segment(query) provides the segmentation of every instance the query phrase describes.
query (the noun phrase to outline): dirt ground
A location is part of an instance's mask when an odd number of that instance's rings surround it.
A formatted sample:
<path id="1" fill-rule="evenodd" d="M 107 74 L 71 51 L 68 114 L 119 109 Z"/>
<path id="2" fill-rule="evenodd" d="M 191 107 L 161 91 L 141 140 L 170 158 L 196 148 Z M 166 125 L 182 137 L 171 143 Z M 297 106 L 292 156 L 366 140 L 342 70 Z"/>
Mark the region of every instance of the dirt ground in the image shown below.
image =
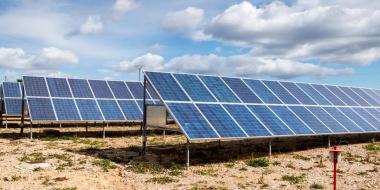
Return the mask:
<path id="1" fill-rule="evenodd" d="M 332 189 L 332 165 L 328 158 L 327 139 L 316 138 L 304 139 L 294 142 L 279 139 L 273 142 L 273 154 L 271 158 L 267 159 L 267 141 L 263 140 L 249 141 L 213 142 L 202 142 L 192 143 L 190 150 L 191 166 L 187 171 L 185 164 L 186 148 L 185 144 L 186 140 L 183 135 L 167 132 L 164 138 L 161 131 L 149 131 L 147 155 L 139 156 L 141 141 L 139 127 L 135 127 L 111 127 L 107 129 L 106 138 L 102 139 L 101 127 L 91 128 L 87 134 L 83 128 L 57 128 L 48 131 L 44 128 L 34 129 L 34 140 L 24 139 L 18 140 L 18 129 L 0 129 L 0 190 L 37 189 L 72 190 L 91 189 L 95 190 L 102 189 L 187 189 L 196 190 L 205 189 L 216 190 L 221 189 Z M 353 189 L 380 190 L 380 143 L 369 143 L 371 138 L 365 137 L 358 141 L 352 137 L 347 139 L 335 139 L 331 142 L 339 144 L 343 152 L 341 159 L 338 165 L 338 189 Z"/>

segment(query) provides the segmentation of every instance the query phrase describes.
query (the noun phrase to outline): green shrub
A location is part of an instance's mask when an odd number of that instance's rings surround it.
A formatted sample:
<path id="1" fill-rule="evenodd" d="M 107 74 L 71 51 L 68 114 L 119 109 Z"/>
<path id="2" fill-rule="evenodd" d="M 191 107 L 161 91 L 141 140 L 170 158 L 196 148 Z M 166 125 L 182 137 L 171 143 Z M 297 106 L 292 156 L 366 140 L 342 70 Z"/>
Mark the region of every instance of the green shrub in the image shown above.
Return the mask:
<path id="1" fill-rule="evenodd" d="M 246 163 L 248 166 L 255 167 L 268 167 L 269 165 L 269 159 L 265 158 L 255 158 L 257 159 L 252 159 L 247 161 Z"/>
<path id="2" fill-rule="evenodd" d="M 161 176 L 159 177 L 154 177 L 146 181 L 147 182 L 153 183 L 164 184 L 175 182 L 178 181 L 168 176 Z"/>
<path id="3" fill-rule="evenodd" d="M 101 160 L 97 160 L 93 161 L 93 165 L 99 166 L 102 167 L 104 172 L 108 172 L 110 168 L 111 169 L 115 169 L 117 167 L 108 159 L 99 159 Z"/>
<path id="4" fill-rule="evenodd" d="M 290 182 L 292 184 L 297 184 L 304 181 L 304 180 L 306 176 L 307 175 L 303 174 L 299 176 L 291 175 L 286 175 L 282 176 L 282 180 Z"/>
<path id="5" fill-rule="evenodd" d="M 313 189 L 323 189 L 325 188 L 321 185 L 316 183 L 314 183 L 310 185 L 310 188 Z"/>
<path id="6" fill-rule="evenodd" d="M 375 152 L 379 152 L 380 150 L 380 145 L 379 144 L 371 143 L 365 146 L 365 147 L 368 151 Z"/>

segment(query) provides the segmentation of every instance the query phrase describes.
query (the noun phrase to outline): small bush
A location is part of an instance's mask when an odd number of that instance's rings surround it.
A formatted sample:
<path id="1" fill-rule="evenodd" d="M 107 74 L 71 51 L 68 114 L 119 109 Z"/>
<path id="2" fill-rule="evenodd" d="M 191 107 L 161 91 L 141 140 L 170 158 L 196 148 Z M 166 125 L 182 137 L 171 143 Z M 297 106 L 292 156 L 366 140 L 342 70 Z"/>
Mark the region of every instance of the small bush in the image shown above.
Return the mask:
<path id="1" fill-rule="evenodd" d="M 282 180 L 290 182 L 292 184 L 297 184 L 304 181 L 304 180 L 306 176 L 307 175 L 303 174 L 299 176 L 291 175 L 286 175 L 282 176 Z"/>
<path id="2" fill-rule="evenodd" d="M 281 164 L 281 162 L 277 161 L 275 161 L 271 164 L 275 166 L 280 166 Z"/>
<path id="3" fill-rule="evenodd" d="M 245 167 L 243 167 L 238 170 L 242 171 L 246 171 L 249 170 Z"/>
<path id="4" fill-rule="evenodd" d="M 293 158 L 299 160 L 310 161 L 311 159 L 307 157 L 300 155 L 294 155 Z"/>
<path id="5" fill-rule="evenodd" d="M 252 159 L 247 161 L 246 163 L 248 166 L 255 167 L 268 167 L 269 165 L 269 160 L 266 158 L 255 158 L 257 159 Z"/>
<path id="6" fill-rule="evenodd" d="M 146 181 L 147 182 L 153 183 L 164 184 L 175 182 L 178 181 L 168 176 L 161 176 L 159 177 L 154 177 Z"/>
<path id="7" fill-rule="evenodd" d="M 209 169 L 197 170 L 194 172 L 199 175 L 204 175 L 205 177 L 205 175 L 214 177 L 218 176 L 218 171 L 214 169 L 210 168 Z"/>
<path id="8" fill-rule="evenodd" d="M 172 163 L 169 168 L 169 170 L 168 174 L 171 176 L 182 176 L 183 174 L 183 170 L 185 169 L 181 166 L 177 164 Z"/>
<path id="9" fill-rule="evenodd" d="M 127 167 L 127 170 L 131 171 L 135 173 L 141 173 L 139 174 L 149 173 L 147 172 L 154 174 L 162 173 L 162 169 L 159 165 L 151 164 L 153 163 L 137 162 L 132 162 L 132 164 Z"/>
<path id="10" fill-rule="evenodd" d="M 314 183 L 310 185 L 310 188 L 313 189 L 323 189 L 325 188 L 321 185 L 316 183 Z"/>
<path id="11" fill-rule="evenodd" d="M 110 160 L 106 159 L 99 159 L 101 160 L 96 160 L 93 162 L 93 166 L 94 165 L 102 167 L 104 172 L 108 172 L 110 168 L 111 169 L 115 169 L 116 167 Z"/>
<path id="12" fill-rule="evenodd" d="M 375 152 L 379 152 L 380 150 L 380 145 L 379 144 L 371 143 L 365 146 L 365 147 L 368 151 Z"/>
<path id="13" fill-rule="evenodd" d="M 43 154 L 38 152 L 39 153 L 35 153 L 29 154 L 30 155 L 25 154 L 20 158 L 18 159 L 23 162 L 36 163 L 43 162 L 47 159 Z"/>

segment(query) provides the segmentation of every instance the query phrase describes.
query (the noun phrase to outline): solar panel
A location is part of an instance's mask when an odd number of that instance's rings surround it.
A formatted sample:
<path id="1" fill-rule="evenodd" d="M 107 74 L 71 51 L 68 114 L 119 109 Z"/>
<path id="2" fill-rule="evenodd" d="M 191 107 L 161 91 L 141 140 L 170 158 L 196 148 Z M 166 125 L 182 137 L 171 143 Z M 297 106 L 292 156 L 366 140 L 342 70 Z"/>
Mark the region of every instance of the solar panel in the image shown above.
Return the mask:
<path id="1" fill-rule="evenodd" d="M 22 90 L 20 83 L 16 82 L 3 82 L 2 85 L 2 89 L 1 93 L 4 95 L 2 97 L 4 101 L 4 109 L 5 107 L 4 113 L 8 115 L 16 116 L 20 116 L 22 112 L 22 95 L 21 88 Z M 25 109 L 24 111 L 28 109 L 25 105 Z"/>
<path id="2" fill-rule="evenodd" d="M 104 80 L 94 80 L 63 78 L 40 77 L 24 76 L 23 78 L 28 106 L 30 107 L 30 115 L 32 121 L 122 121 L 126 120 L 131 121 L 142 121 L 142 110 L 138 104 L 142 105 L 143 86 L 141 82 L 110 81 Z M 159 99 L 152 100 L 147 92 L 147 102 L 158 103 Z M 127 84 L 131 84 L 129 89 Z M 21 106 L 19 106 L 21 111 Z"/>
<path id="3" fill-rule="evenodd" d="M 312 84 L 250 79 L 246 78 L 235 78 L 215 76 L 153 72 L 144 72 L 148 83 L 160 98 L 188 139 L 214 139 L 272 137 L 290 136 L 323 135 L 380 132 L 380 90 Z"/>

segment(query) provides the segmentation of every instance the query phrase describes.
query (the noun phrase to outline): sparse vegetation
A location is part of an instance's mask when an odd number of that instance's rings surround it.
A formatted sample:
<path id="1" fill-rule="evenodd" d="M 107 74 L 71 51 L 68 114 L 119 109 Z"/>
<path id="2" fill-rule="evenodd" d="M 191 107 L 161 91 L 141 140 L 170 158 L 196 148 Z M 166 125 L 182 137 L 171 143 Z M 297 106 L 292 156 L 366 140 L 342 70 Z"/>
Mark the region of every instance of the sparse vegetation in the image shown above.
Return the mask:
<path id="1" fill-rule="evenodd" d="M 62 188 L 54 188 L 51 190 L 77 190 L 77 188 L 75 187 L 66 187 Z"/>
<path id="2" fill-rule="evenodd" d="M 171 183 L 179 180 L 176 180 L 169 176 L 161 176 L 159 177 L 154 177 L 146 181 L 146 182 L 153 183 L 164 184 Z"/>
<path id="3" fill-rule="evenodd" d="M 235 165 L 235 163 L 225 163 L 224 166 L 228 168 L 233 168 Z"/>
<path id="4" fill-rule="evenodd" d="M 281 162 L 277 161 L 275 161 L 271 164 L 275 166 L 280 166 L 281 164 Z"/>
<path id="5" fill-rule="evenodd" d="M 108 172 L 110 168 L 111 169 L 115 169 L 117 167 L 108 159 L 99 159 L 101 160 L 96 160 L 93 162 L 93 166 L 94 165 L 102 167 L 104 172 Z"/>
<path id="6" fill-rule="evenodd" d="M 3 181 L 14 181 L 12 182 L 16 181 L 20 181 L 23 177 L 22 176 L 12 175 L 10 178 L 6 177 L 3 178 Z"/>
<path id="7" fill-rule="evenodd" d="M 255 158 L 257 159 L 252 159 L 247 161 L 246 163 L 248 166 L 255 167 L 268 167 L 269 165 L 269 159 L 265 158 Z"/>
<path id="8" fill-rule="evenodd" d="M 23 154 L 23 155 L 19 160 L 23 162 L 34 163 L 38 163 L 46 161 L 47 157 L 42 154 L 44 153 L 36 152 L 38 153 L 34 153 L 27 155 L 28 154 Z"/>
<path id="9" fill-rule="evenodd" d="M 299 160 L 309 161 L 312 160 L 308 157 L 307 157 L 300 155 L 294 155 L 293 158 Z"/>
<path id="10" fill-rule="evenodd" d="M 380 144 L 372 143 L 369 144 L 365 146 L 366 150 L 373 152 L 379 152 L 380 150 Z"/>
<path id="11" fill-rule="evenodd" d="M 321 185 L 316 183 L 314 183 L 310 185 L 310 189 L 323 189 L 325 188 Z"/>
<path id="12" fill-rule="evenodd" d="M 307 175 L 303 174 L 298 176 L 292 175 L 286 175 L 282 176 L 282 180 L 290 182 L 292 184 L 297 184 L 304 181 L 306 176 Z"/>
<path id="13" fill-rule="evenodd" d="M 195 173 L 199 175 L 209 176 L 216 177 L 218 176 L 218 171 L 212 168 L 207 168 L 209 169 L 204 169 L 196 170 Z"/>
<path id="14" fill-rule="evenodd" d="M 139 173 L 143 174 L 144 173 L 148 173 L 148 172 L 153 174 L 157 174 L 162 172 L 162 168 L 158 165 L 150 163 L 142 162 L 132 162 L 127 168 L 127 170 L 131 171 L 135 173 Z"/>
<path id="15" fill-rule="evenodd" d="M 172 164 L 170 165 L 168 174 L 171 176 L 182 176 L 183 174 L 183 172 L 184 168 L 180 165 L 174 163 L 170 163 Z"/>

